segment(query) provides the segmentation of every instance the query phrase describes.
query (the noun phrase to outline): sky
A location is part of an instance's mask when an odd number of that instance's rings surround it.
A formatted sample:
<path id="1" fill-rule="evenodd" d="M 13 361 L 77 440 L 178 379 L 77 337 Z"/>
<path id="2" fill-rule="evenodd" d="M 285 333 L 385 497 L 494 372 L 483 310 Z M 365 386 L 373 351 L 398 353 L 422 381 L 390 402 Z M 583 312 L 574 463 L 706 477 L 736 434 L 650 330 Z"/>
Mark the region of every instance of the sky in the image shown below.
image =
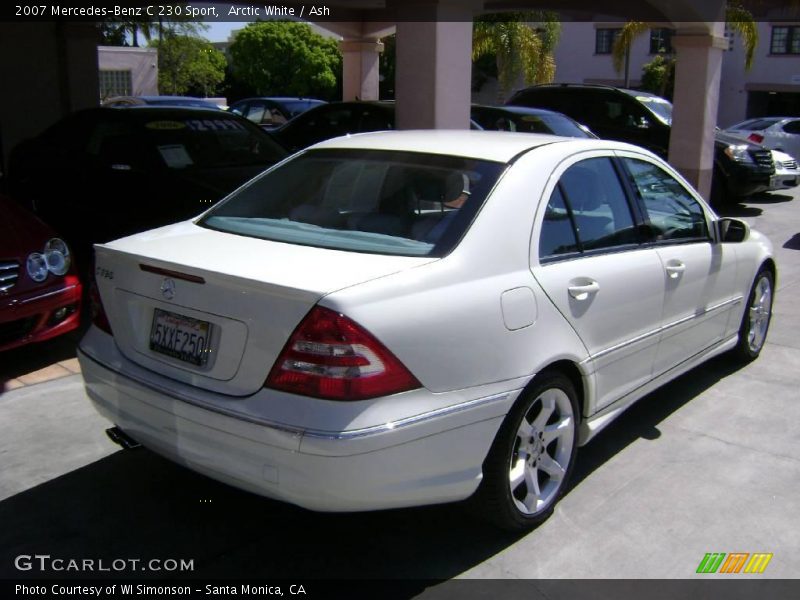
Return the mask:
<path id="1" fill-rule="evenodd" d="M 219 21 L 217 22 L 206 22 L 209 27 L 204 33 L 200 34 L 211 42 L 220 42 L 227 41 L 232 30 L 244 28 L 247 24 L 246 22 L 227 22 Z"/>

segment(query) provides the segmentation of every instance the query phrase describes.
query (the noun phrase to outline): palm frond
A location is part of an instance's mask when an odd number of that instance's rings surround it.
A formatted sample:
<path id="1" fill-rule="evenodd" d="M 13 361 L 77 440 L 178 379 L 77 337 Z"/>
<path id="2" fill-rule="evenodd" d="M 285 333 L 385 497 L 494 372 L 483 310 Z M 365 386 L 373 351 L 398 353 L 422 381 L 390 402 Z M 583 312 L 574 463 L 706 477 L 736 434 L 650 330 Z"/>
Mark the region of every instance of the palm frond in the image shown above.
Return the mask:
<path id="1" fill-rule="evenodd" d="M 741 36 L 744 45 L 745 53 L 745 69 L 748 70 L 752 67 L 755 51 L 759 39 L 757 26 L 751 13 L 740 6 L 733 5 L 726 8 L 726 22 L 730 29 L 737 33 Z"/>
<path id="2" fill-rule="evenodd" d="M 614 42 L 612 49 L 612 54 L 613 66 L 616 72 L 621 72 L 624 67 L 625 57 L 634 40 L 640 35 L 647 31 L 650 27 L 649 23 L 633 21 L 624 24 Z"/>

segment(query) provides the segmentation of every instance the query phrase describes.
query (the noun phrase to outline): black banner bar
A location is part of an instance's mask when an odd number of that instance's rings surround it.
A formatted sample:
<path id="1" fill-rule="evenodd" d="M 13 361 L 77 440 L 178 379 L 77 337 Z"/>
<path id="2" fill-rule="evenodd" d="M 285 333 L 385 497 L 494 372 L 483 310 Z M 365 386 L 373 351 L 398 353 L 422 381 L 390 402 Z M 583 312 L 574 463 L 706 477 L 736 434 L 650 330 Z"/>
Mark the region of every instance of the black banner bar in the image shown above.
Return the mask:
<path id="1" fill-rule="evenodd" d="M 0 6 L 0 22 L 29 22 L 63 20 L 70 21 L 137 20 L 142 19 L 171 21 L 184 20 L 209 23 L 216 22 L 246 22 L 275 19 L 320 22 L 385 22 L 392 23 L 408 21 L 467 21 L 485 13 L 508 13 L 510 19 L 518 19 L 521 12 L 548 10 L 560 21 L 593 21 L 607 23 L 634 21 L 679 23 L 720 21 L 725 19 L 724 0 L 691 1 L 661 0 L 612 0 L 599 4 L 581 0 L 560 0 L 556 3 L 539 0 L 491 0 L 460 2 L 436 0 L 281 0 L 274 2 L 150 2 L 139 0 L 123 0 L 108 2 L 85 0 L 70 0 L 43 2 L 18 1 Z M 774 22 L 800 21 L 800 3 L 790 0 L 737 0 L 736 4 L 749 12 L 755 21 Z"/>

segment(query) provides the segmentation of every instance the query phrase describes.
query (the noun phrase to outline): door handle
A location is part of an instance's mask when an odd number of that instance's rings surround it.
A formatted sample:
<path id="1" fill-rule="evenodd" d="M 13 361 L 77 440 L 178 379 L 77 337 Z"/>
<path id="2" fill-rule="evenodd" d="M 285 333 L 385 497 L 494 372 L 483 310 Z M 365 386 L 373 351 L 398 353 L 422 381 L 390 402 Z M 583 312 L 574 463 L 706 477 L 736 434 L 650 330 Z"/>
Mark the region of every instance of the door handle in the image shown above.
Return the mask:
<path id="1" fill-rule="evenodd" d="M 665 266 L 669 278 L 676 279 L 686 270 L 686 266 L 683 262 L 675 260 L 677 261 L 672 261 Z"/>
<path id="2" fill-rule="evenodd" d="M 570 296 L 579 301 L 586 300 L 590 294 L 594 294 L 598 292 L 600 288 L 598 283 L 595 281 L 590 281 L 588 284 L 569 286 L 568 289 Z"/>

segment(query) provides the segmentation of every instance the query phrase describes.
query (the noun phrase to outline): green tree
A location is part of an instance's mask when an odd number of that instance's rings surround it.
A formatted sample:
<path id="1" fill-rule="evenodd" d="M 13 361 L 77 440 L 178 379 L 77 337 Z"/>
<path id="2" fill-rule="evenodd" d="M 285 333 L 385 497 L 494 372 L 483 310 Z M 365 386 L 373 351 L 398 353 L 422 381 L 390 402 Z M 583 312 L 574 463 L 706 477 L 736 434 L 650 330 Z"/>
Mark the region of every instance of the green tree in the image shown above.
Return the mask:
<path id="1" fill-rule="evenodd" d="M 758 35 L 757 26 L 751 13 L 737 4 L 731 3 L 726 8 L 726 25 L 733 31 L 741 36 L 745 50 L 745 69 L 749 70 L 752 66 L 755 50 L 758 44 Z M 629 86 L 629 75 L 628 70 L 630 51 L 633 41 L 639 36 L 653 27 L 658 27 L 659 24 L 632 21 L 625 24 L 616 39 L 612 48 L 612 56 L 614 68 L 618 73 L 625 70 L 625 86 Z"/>
<path id="2" fill-rule="evenodd" d="M 150 44 L 158 49 L 159 67 L 159 89 L 162 94 L 181 95 L 192 93 L 208 97 L 214 95 L 219 84 L 223 81 L 225 74 L 226 59 L 223 53 L 217 50 L 207 41 L 198 37 L 178 35 L 170 35 L 159 41 L 154 41 Z"/>
<path id="3" fill-rule="evenodd" d="M 237 34 L 229 49 L 234 77 L 249 84 L 257 95 L 311 96 L 329 99 L 335 94 L 338 82 L 341 78 L 342 56 L 335 41 L 315 33 L 308 24 L 298 22 L 271 21 L 251 23 Z"/>
<path id="4" fill-rule="evenodd" d="M 673 96 L 674 86 L 675 58 L 667 57 L 663 55 L 656 55 L 651 62 L 643 66 L 642 82 L 641 86 L 643 90 L 648 91 L 664 98 L 671 100 Z"/>
<path id="5" fill-rule="evenodd" d="M 139 47 L 139 34 L 141 33 L 145 41 L 148 42 L 152 39 L 157 26 L 156 22 L 153 17 L 145 16 L 137 19 L 120 19 L 110 18 L 102 22 L 100 27 L 101 45 L 120 46 L 130 46 Z"/>
<path id="6" fill-rule="evenodd" d="M 532 11 L 533 12 L 489 14 L 476 19 L 473 25 L 473 61 L 477 61 L 487 55 L 495 56 L 498 82 L 498 102 L 502 102 L 520 78 L 528 85 L 535 83 L 546 83 L 552 81 L 555 75 L 555 63 L 553 52 L 558 42 L 560 31 L 560 25 L 555 14 L 550 12 Z"/>
<path id="7" fill-rule="evenodd" d="M 183 13 L 179 14 L 173 10 L 169 21 L 165 21 L 159 16 L 152 16 L 144 15 L 134 18 L 118 18 L 110 17 L 100 23 L 101 45 L 139 47 L 139 36 L 140 32 L 146 44 L 156 39 L 160 41 L 165 37 L 172 35 L 184 35 L 197 36 L 210 27 L 204 23 L 190 20 L 189 16 Z"/>

